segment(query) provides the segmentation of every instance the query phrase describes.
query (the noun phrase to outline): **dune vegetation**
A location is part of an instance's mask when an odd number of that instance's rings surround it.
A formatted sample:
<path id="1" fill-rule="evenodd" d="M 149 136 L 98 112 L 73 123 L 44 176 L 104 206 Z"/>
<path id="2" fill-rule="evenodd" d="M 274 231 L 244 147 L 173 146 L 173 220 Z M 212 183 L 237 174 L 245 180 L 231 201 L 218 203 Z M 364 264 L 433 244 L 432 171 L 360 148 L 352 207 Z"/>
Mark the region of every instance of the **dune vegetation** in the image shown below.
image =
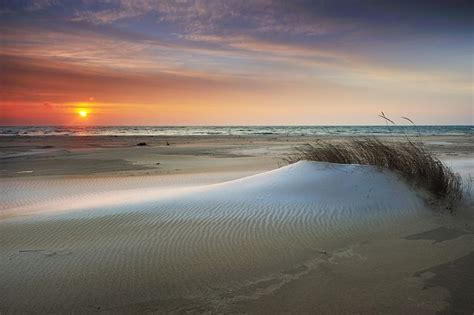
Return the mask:
<path id="1" fill-rule="evenodd" d="M 433 154 L 426 150 L 421 142 L 405 141 L 387 141 L 373 137 L 361 139 L 357 138 L 345 141 L 332 143 L 328 141 L 318 140 L 311 144 L 307 144 L 297 149 L 296 153 L 290 155 L 284 160 L 290 164 L 302 160 L 347 164 L 372 165 L 381 168 L 390 170 L 400 174 L 410 182 L 424 188 L 429 192 L 448 209 L 452 211 L 461 199 L 463 194 L 462 179 Z"/>

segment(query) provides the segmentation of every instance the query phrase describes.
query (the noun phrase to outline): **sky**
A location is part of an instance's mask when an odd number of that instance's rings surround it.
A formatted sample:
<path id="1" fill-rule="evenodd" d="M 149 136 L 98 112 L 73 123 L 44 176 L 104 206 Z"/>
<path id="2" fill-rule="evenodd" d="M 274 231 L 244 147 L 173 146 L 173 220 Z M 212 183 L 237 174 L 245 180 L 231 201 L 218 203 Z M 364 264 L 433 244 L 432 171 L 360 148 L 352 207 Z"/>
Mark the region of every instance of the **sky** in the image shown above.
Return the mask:
<path id="1" fill-rule="evenodd" d="M 0 125 L 346 125 L 385 124 L 377 115 L 382 111 L 393 120 L 402 123 L 400 116 L 408 116 L 418 124 L 473 124 L 473 1 L 446 0 L 412 1 L 363 1 L 215 0 L 203 1 L 181 0 L 167 1 L 145 0 L 20 0 L 16 1 L 0 0 Z"/>

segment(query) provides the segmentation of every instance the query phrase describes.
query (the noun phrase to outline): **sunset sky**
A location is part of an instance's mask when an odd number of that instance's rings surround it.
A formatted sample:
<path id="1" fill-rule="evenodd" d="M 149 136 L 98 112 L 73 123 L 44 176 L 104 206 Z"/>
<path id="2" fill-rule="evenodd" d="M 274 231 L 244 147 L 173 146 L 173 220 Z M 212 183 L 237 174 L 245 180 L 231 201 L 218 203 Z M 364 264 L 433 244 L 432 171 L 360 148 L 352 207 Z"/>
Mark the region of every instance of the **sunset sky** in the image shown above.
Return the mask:
<path id="1" fill-rule="evenodd" d="M 286 0 L 218 1 L 89 0 L 65 1 L 58 0 L 4 1 L 0 5 L 0 70 L 0 125 L 205 125 L 384 124 L 376 115 L 382 110 L 390 117 L 410 116 L 418 124 L 473 124 L 473 1 L 292 1 Z"/>

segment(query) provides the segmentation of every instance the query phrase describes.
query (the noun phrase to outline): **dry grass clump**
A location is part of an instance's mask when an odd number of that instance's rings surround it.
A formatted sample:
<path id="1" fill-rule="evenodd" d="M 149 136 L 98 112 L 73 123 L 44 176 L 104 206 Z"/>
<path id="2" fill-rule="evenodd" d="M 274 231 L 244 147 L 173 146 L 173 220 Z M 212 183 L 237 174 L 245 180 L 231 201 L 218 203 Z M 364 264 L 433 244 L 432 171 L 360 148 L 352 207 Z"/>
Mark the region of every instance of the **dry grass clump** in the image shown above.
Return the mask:
<path id="1" fill-rule="evenodd" d="M 403 142 L 386 143 L 376 138 L 365 138 L 363 139 L 354 139 L 338 143 L 332 143 L 325 141 L 318 141 L 313 144 L 308 144 L 298 148 L 296 153 L 286 158 L 286 162 L 293 163 L 302 160 L 347 164 L 355 164 L 370 165 L 391 170 L 401 174 L 408 180 L 424 188 L 446 204 L 451 211 L 462 196 L 462 181 L 460 176 L 454 172 L 431 153 L 424 149 L 423 145 L 409 141 Z"/>

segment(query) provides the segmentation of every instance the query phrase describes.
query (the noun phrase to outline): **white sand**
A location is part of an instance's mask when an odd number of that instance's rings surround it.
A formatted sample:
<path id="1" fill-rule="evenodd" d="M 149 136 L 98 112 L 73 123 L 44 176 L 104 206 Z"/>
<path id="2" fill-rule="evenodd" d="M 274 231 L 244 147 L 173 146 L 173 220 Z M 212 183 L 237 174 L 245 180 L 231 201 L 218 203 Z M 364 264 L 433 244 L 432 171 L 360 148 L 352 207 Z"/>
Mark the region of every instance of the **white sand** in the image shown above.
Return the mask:
<path id="1" fill-rule="evenodd" d="M 391 212 L 394 208 L 403 209 L 420 208 L 419 198 L 415 197 L 411 189 L 389 172 L 383 172 L 367 166 L 344 165 L 310 162 L 299 162 L 299 163 L 253 176 L 219 184 L 203 185 L 203 181 L 212 183 L 226 178 L 238 176 L 234 173 L 203 176 L 190 175 L 184 176 L 137 177 L 71 180 L 29 181 L 13 180 L 5 181 L 1 186 L 5 194 L 0 218 L 42 212 L 60 212 L 85 209 L 93 209 L 97 215 L 101 215 L 101 209 L 105 207 L 118 207 L 126 205 L 126 211 L 130 208 L 146 208 L 160 201 L 186 198 L 194 200 L 206 199 L 210 204 L 228 201 L 263 204 L 273 203 L 310 204 L 319 209 L 328 207 L 340 210 L 348 208 L 387 208 Z M 397 196 L 407 196 L 402 199 Z"/>
<path id="2" fill-rule="evenodd" d="M 354 251 L 340 251 L 355 242 L 402 234 L 410 229 L 413 222 L 434 219 L 434 212 L 428 209 L 420 192 L 392 173 L 367 166 L 343 165 L 309 162 L 298 163 L 260 174 L 220 183 L 215 183 L 237 175 L 198 177 L 142 177 L 91 179 L 60 179 L 49 182 L 12 180 L 2 184 L 3 219 L 0 223 L 1 290 L 0 311 L 17 312 L 31 311 L 46 312 L 106 310 L 146 311 L 197 310 L 232 310 L 232 305 L 270 295 L 289 283 L 318 269 L 333 252 L 336 260 L 342 257 L 358 257 Z M 451 251 L 452 257 L 461 256 L 465 251 L 465 245 Z M 412 310 L 424 310 L 423 305 L 414 303 Z"/>

